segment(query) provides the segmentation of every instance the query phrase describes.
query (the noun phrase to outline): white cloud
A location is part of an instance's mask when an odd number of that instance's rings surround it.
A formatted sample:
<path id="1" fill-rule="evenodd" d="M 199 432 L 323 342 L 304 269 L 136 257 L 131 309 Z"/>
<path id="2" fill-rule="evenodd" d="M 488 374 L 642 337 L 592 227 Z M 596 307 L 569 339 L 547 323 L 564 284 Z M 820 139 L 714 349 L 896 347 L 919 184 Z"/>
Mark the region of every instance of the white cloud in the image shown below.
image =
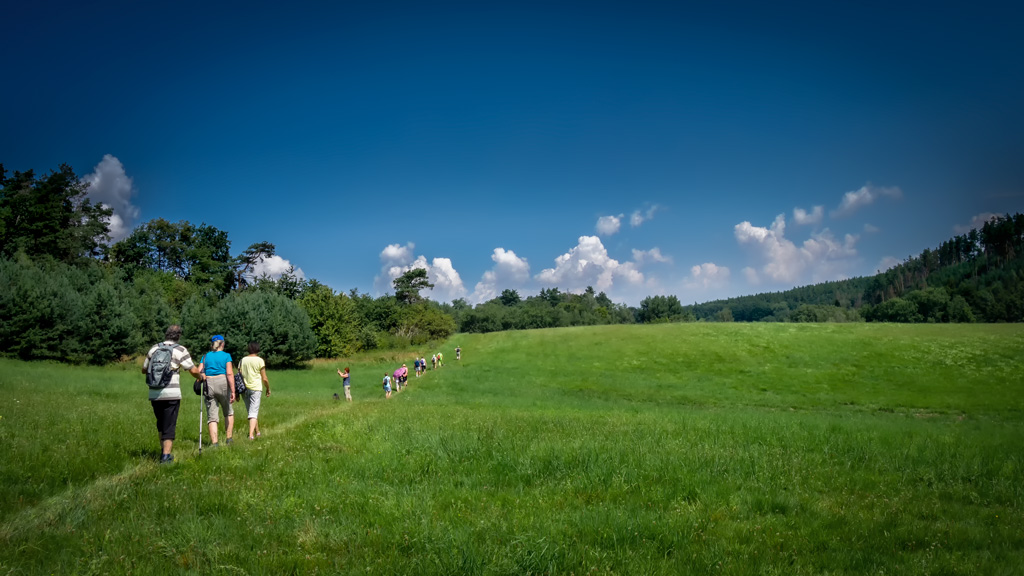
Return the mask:
<path id="1" fill-rule="evenodd" d="M 760 284 L 760 278 L 757 272 L 754 268 L 750 267 L 745 267 L 742 271 L 748 283 L 752 285 L 756 285 Z"/>
<path id="2" fill-rule="evenodd" d="M 506 250 L 500 247 L 494 249 L 491 259 L 495 262 L 495 266 L 490 270 L 484 273 L 481 281 L 477 283 L 470 298 L 474 304 L 490 300 L 498 296 L 499 290 L 520 288 L 530 280 L 530 268 L 526 259 L 518 257 L 512 250 Z"/>
<path id="3" fill-rule="evenodd" d="M 467 292 L 459 274 L 454 268 L 450 258 L 439 257 L 432 260 L 431 265 L 427 268 L 429 280 L 435 287 L 427 290 L 426 294 L 434 301 L 447 302 L 466 296 Z"/>
<path id="4" fill-rule="evenodd" d="M 879 263 L 877 269 L 878 273 L 884 272 L 895 266 L 899 265 L 901 262 L 900 260 L 894 257 L 890 256 L 885 256 Z"/>
<path id="5" fill-rule="evenodd" d="M 663 255 L 658 247 L 655 247 L 647 251 L 632 249 L 633 260 L 639 265 L 643 264 L 648 261 L 663 263 L 672 263 L 672 257 Z"/>
<path id="6" fill-rule="evenodd" d="M 266 275 L 275 280 L 292 268 L 292 264 L 287 260 L 277 255 L 273 255 L 258 262 L 254 265 L 252 274 L 253 278 L 259 278 Z M 305 275 L 301 268 L 294 268 L 296 269 L 291 273 L 299 279 L 304 279 Z"/>
<path id="7" fill-rule="evenodd" d="M 844 217 L 852 214 L 861 208 L 873 203 L 882 196 L 886 196 L 898 199 L 902 197 L 902 190 L 898 187 L 877 187 L 871 184 L 867 184 L 856 191 L 851 191 L 845 193 L 839 207 L 831 213 L 833 217 Z"/>
<path id="8" fill-rule="evenodd" d="M 868 234 L 874 234 L 880 232 L 880 228 L 869 223 L 864 223 L 864 232 Z"/>
<path id="9" fill-rule="evenodd" d="M 140 214 L 139 208 L 132 203 L 133 198 L 137 193 L 134 187 L 132 178 L 128 177 L 120 160 L 110 154 L 106 154 L 91 174 L 84 176 L 81 181 L 88 185 L 87 195 L 90 199 L 107 207 L 113 209 L 113 214 L 108 221 L 112 243 L 121 240 L 129 234 L 136 224 Z"/>
<path id="10" fill-rule="evenodd" d="M 632 262 L 621 263 L 609 257 L 607 251 L 597 236 L 581 236 L 578 240 L 578 245 L 555 259 L 555 267 L 543 270 L 534 278 L 547 287 L 557 287 L 572 292 L 579 292 L 590 286 L 600 291 L 607 291 L 613 287 L 616 280 L 622 280 L 628 284 L 642 284 L 645 278 Z"/>
<path id="11" fill-rule="evenodd" d="M 810 213 L 800 207 L 794 208 L 793 215 L 795 223 L 801 225 L 817 225 L 822 221 L 824 213 L 824 206 L 815 206 Z"/>
<path id="12" fill-rule="evenodd" d="M 700 265 L 696 265 L 691 268 L 691 273 L 684 281 L 684 287 L 691 289 L 699 289 L 720 288 L 728 285 L 730 276 L 730 272 L 729 268 L 708 262 Z"/>
<path id="13" fill-rule="evenodd" d="M 436 301 L 449 301 L 466 296 L 466 290 L 459 274 L 454 268 L 450 258 L 438 257 L 428 263 L 425 256 L 420 255 L 413 259 L 414 244 L 410 242 L 404 246 L 397 244 L 388 245 L 381 251 L 382 271 L 374 280 L 374 286 L 380 292 L 394 292 L 393 281 L 409 270 L 421 268 L 427 271 L 427 280 L 435 286 L 421 294 Z"/>
<path id="14" fill-rule="evenodd" d="M 386 246 L 380 255 L 381 261 L 386 264 L 405 264 L 412 261 L 415 246 L 411 241 L 404 246 L 397 244 L 393 244 Z"/>
<path id="15" fill-rule="evenodd" d="M 652 219 L 656 211 L 660 209 L 660 206 L 656 205 L 652 205 L 644 211 L 638 209 L 633 212 L 630 218 L 630 225 L 633 227 L 638 227 L 644 222 Z"/>
<path id="16" fill-rule="evenodd" d="M 1000 215 L 988 212 L 975 215 L 967 225 L 954 225 L 954 232 L 957 234 L 967 234 L 973 229 L 981 230 L 985 223 Z"/>
<path id="17" fill-rule="evenodd" d="M 621 218 L 624 216 L 620 214 L 619 216 L 603 216 L 598 219 L 596 226 L 597 233 L 603 236 L 610 236 L 615 234 L 620 230 L 621 224 Z"/>
<path id="18" fill-rule="evenodd" d="M 858 237 L 847 234 L 841 243 L 827 229 L 813 235 L 799 247 L 785 237 L 785 215 L 779 214 L 770 228 L 757 227 L 746 221 L 734 226 L 734 234 L 740 244 L 752 246 L 765 263 L 758 272 L 776 282 L 787 283 L 810 280 L 816 282 L 844 277 L 846 269 L 857 255 L 855 247 Z"/>

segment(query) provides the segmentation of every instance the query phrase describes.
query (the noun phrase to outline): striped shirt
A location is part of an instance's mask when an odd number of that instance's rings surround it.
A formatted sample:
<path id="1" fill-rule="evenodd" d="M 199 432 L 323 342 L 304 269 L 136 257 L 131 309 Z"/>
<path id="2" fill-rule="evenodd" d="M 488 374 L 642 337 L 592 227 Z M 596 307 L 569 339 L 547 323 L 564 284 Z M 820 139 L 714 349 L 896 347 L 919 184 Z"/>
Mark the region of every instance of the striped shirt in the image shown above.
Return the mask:
<path id="1" fill-rule="evenodd" d="M 171 363 L 172 374 L 170 382 L 165 388 L 159 389 L 149 389 L 149 400 L 179 400 L 182 398 L 180 386 L 179 368 L 189 370 L 195 366 L 189 353 L 185 347 L 172 341 L 165 341 L 164 344 L 174 345 Z M 159 345 L 154 345 L 149 351 L 144 362 L 143 369 L 148 370 L 149 363 L 152 357 Z"/>

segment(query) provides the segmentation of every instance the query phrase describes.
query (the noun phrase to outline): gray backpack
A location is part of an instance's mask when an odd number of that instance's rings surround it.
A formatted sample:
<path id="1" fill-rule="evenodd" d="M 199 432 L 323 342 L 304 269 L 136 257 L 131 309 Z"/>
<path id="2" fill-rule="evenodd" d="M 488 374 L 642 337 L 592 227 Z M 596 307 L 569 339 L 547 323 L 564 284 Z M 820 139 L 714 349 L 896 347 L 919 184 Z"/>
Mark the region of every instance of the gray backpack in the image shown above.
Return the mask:
<path id="1" fill-rule="evenodd" d="M 151 389 L 163 389 L 170 383 L 173 372 L 172 365 L 174 345 L 165 343 L 160 343 L 150 359 L 146 375 L 146 380 L 147 386 Z"/>

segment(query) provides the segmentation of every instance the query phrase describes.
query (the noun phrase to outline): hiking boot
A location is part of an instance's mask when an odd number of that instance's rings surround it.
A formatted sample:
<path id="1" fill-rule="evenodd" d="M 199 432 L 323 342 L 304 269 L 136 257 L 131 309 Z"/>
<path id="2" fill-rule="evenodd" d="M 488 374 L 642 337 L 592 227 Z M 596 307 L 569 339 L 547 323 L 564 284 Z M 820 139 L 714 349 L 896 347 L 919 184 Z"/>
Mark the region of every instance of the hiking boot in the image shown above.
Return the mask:
<path id="1" fill-rule="evenodd" d="M 225 444 L 229 445 L 232 444 L 233 438 L 227 438 L 225 442 Z"/>
<path id="2" fill-rule="evenodd" d="M 174 459 L 173 455 L 171 454 L 162 454 L 159 463 L 161 464 L 165 464 L 172 463 Z"/>

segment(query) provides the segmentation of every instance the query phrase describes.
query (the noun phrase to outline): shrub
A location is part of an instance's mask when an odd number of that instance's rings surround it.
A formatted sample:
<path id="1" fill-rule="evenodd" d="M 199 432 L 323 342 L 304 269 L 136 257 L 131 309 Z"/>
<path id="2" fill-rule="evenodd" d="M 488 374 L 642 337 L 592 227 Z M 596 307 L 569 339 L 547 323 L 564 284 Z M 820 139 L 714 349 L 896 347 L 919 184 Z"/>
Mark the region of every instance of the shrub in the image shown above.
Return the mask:
<path id="1" fill-rule="evenodd" d="M 224 334 L 226 341 L 226 350 L 237 360 L 247 354 L 246 347 L 249 341 L 258 341 L 261 346 L 261 355 L 269 366 L 294 366 L 313 357 L 316 347 L 316 337 L 311 329 L 308 315 L 296 302 L 285 296 L 265 291 L 232 293 L 219 302 L 213 312 L 210 333 L 203 336 L 208 339 L 211 333 Z"/>

